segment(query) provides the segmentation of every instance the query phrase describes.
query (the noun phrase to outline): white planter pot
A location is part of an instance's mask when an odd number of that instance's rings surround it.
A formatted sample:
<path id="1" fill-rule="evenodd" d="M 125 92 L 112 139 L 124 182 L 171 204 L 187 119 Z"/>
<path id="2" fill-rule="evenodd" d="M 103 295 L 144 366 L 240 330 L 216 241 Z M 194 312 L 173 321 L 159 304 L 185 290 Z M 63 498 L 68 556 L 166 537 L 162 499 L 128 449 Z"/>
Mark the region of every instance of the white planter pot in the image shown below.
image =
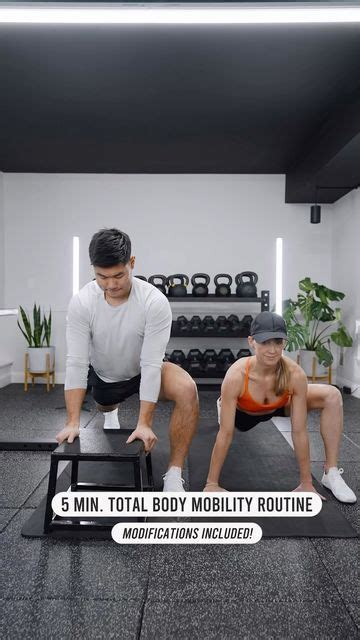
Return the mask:
<path id="1" fill-rule="evenodd" d="M 316 365 L 315 376 L 322 376 L 327 374 L 328 369 L 323 366 L 319 364 L 315 351 L 311 351 L 305 350 L 300 349 L 299 352 L 300 360 L 299 364 L 305 372 L 308 377 L 311 377 L 313 374 L 313 358 L 317 359 L 316 360 Z"/>
<path id="2" fill-rule="evenodd" d="M 28 367 L 30 372 L 35 373 L 42 373 L 47 371 L 46 358 L 47 354 L 51 355 L 50 356 L 50 371 L 52 371 L 54 367 L 55 355 L 55 349 L 54 345 L 49 347 L 41 347 L 39 348 L 29 347 L 25 350 L 28 353 L 29 361 Z"/>

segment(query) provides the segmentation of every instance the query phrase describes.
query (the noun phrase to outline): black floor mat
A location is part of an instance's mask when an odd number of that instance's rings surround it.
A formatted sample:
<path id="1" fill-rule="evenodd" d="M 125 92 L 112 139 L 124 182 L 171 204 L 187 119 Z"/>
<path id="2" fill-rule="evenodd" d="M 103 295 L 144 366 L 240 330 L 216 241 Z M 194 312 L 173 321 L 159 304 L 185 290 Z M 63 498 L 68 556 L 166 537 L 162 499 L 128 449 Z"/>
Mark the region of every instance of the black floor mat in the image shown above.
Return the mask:
<path id="1" fill-rule="evenodd" d="M 299 483 L 298 467 L 293 450 L 270 420 L 258 425 L 249 432 L 240 432 L 235 429 L 234 438 L 221 474 L 220 485 L 230 491 L 252 491 L 261 492 L 292 491 Z M 256 522 L 262 528 L 264 537 L 300 536 L 315 537 L 357 537 L 357 534 L 336 506 L 336 501 L 327 490 L 313 478 L 313 482 L 318 492 L 327 498 L 320 513 L 313 517 L 296 517 L 234 518 L 228 517 L 216 518 L 217 522 L 226 521 Z M 201 420 L 189 453 L 189 471 L 190 491 L 202 491 L 205 484 L 212 450 L 219 427 L 212 422 Z M 202 518 L 203 522 L 215 521 L 213 517 Z"/>
<path id="2" fill-rule="evenodd" d="M 292 449 L 281 434 L 270 421 L 259 425 L 249 432 L 245 433 L 235 432 L 234 439 L 223 468 L 221 479 L 222 486 L 230 491 L 290 491 L 298 485 L 298 468 Z M 238 518 L 195 518 L 203 522 L 245 522 L 249 521 L 258 523 L 262 529 L 264 537 L 302 536 L 313 537 L 357 537 L 356 533 L 336 506 L 336 502 L 322 486 L 314 479 L 317 490 L 328 498 L 321 512 L 316 517 Z M 211 454 L 218 427 L 210 420 L 202 419 L 192 444 L 184 475 L 187 480 L 187 488 L 193 491 L 202 491 L 205 483 Z M 79 481 L 101 483 L 127 483 L 131 478 L 131 469 L 124 465 L 108 462 L 88 462 L 79 464 Z M 152 454 L 155 485 L 156 490 L 162 490 L 162 474 L 166 472 L 169 450 L 167 420 L 163 418 L 158 421 L 156 430 L 159 440 Z M 22 534 L 27 537 L 40 537 L 44 535 L 43 529 L 45 498 L 23 527 Z M 110 531 L 56 531 L 49 534 L 54 537 L 85 537 L 110 539 Z M 70 467 L 68 466 L 58 478 L 57 491 L 66 491 L 70 484 Z M 123 518 L 108 522 L 110 524 L 130 520 Z"/>

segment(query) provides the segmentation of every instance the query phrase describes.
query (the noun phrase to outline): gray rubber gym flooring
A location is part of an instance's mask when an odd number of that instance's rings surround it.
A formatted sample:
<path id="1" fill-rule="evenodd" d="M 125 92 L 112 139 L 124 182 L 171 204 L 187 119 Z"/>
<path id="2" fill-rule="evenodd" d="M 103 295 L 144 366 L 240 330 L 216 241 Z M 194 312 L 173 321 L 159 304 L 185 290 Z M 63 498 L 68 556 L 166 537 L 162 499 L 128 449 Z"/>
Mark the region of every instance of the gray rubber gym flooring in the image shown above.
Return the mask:
<path id="1" fill-rule="evenodd" d="M 46 494 L 50 454 L 45 452 L 15 452 L 1 451 L 0 456 L 0 474 L 1 490 L 0 517 L 1 564 L 0 575 L 0 638 L 83 639 L 173 639 L 247 639 L 270 638 L 283 639 L 302 638 L 327 639 L 360 638 L 359 540 L 330 538 L 264 538 L 258 545 L 121 546 L 111 541 L 96 540 L 30 539 L 21 536 L 21 528 Z M 24 394 L 22 386 L 14 384 L 0 390 L 0 438 L 53 437 L 64 422 L 63 389 L 60 385 L 48 395 L 41 384 Z M 344 477 L 355 491 L 360 495 L 360 400 L 344 396 L 345 425 L 339 465 L 344 467 Z M 309 420 L 313 475 L 321 480 L 323 454 L 317 415 L 312 415 Z M 201 417 L 214 421 L 216 392 L 200 392 Z M 360 532 L 360 504 L 346 506 L 335 503 L 356 530 Z M 132 427 L 138 399 L 132 398 L 122 406 L 120 417 L 124 427 Z M 82 412 L 82 427 L 94 428 L 99 419 L 89 398 L 87 411 Z M 163 417 L 170 415 L 171 405 L 160 404 L 157 411 Z M 289 441 L 289 423 L 285 420 L 277 425 Z"/>

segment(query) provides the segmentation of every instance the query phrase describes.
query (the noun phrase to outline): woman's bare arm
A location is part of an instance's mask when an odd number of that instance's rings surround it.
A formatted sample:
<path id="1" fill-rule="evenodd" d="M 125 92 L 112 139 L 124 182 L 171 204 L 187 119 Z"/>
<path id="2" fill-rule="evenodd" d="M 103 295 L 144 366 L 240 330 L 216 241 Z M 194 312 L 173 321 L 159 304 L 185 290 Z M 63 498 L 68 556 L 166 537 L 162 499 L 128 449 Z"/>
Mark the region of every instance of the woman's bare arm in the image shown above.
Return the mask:
<path id="1" fill-rule="evenodd" d="M 312 481 L 310 459 L 310 451 L 307 424 L 307 379 L 305 373 L 300 369 L 293 372 L 293 394 L 291 404 L 291 414 L 292 436 L 295 454 L 298 462 L 300 475 L 300 485 L 294 490 L 299 491 L 309 491 L 317 493 L 313 485 Z"/>
<path id="2" fill-rule="evenodd" d="M 230 446 L 233 438 L 237 400 L 241 392 L 242 384 L 242 375 L 239 367 L 235 367 L 233 370 L 229 369 L 224 379 L 221 389 L 221 408 L 220 427 L 212 453 L 209 471 L 206 485 L 204 491 L 224 491 L 219 485 L 219 477 Z"/>

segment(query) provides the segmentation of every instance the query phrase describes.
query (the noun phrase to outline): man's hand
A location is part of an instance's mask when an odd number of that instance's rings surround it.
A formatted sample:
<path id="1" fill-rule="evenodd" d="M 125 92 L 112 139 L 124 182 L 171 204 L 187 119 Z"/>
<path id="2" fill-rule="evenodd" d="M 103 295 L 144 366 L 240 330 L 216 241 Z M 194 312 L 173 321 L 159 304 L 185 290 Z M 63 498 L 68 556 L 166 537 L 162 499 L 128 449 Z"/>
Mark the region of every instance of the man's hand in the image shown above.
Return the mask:
<path id="1" fill-rule="evenodd" d="M 312 492 L 316 494 L 324 501 L 326 501 L 326 498 L 317 492 L 315 488 L 312 483 L 313 482 L 302 482 L 295 490 L 294 488 L 293 492 Z"/>
<path id="2" fill-rule="evenodd" d="M 76 425 L 66 425 L 62 431 L 57 434 L 56 439 L 59 444 L 67 440 L 68 443 L 73 443 L 73 442 L 75 438 L 79 437 L 80 433 L 80 428 L 78 424 Z"/>
<path id="3" fill-rule="evenodd" d="M 204 486 L 203 492 L 228 492 L 227 490 L 219 486 L 217 483 L 209 482 L 210 483 L 206 483 L 205 488 Z"/>
<path id="4" fill-rule="evenodd" d="M 143 425 L 139 424 L 129 437 L 126 442 L 126 444 L 132 443 L 135 439 L 139 439 L 143 441 L 145 450 L 147 452 L 151 451 L 155 445 L 158 439 L 157 437 L 150 427 Z"/>

